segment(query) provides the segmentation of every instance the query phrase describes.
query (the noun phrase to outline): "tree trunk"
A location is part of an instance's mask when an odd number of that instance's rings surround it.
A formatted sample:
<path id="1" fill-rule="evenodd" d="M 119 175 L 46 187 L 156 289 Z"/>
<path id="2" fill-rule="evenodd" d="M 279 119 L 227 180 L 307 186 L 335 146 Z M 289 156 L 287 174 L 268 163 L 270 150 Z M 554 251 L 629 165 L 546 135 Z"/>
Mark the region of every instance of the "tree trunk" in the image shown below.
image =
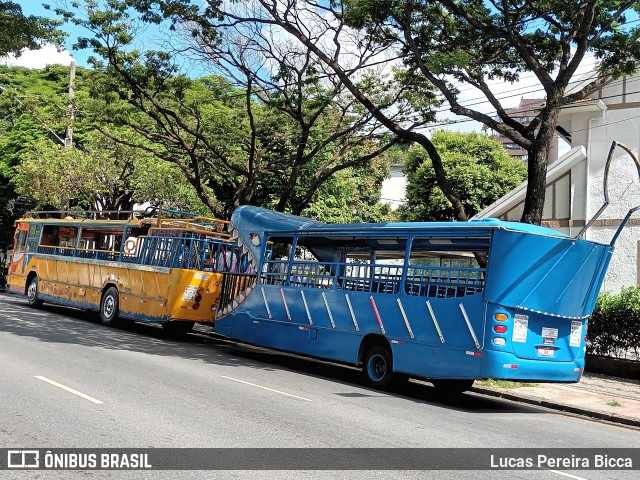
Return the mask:
<path id="1" fill-rule="evenodd" d="M 545 198 L 547 169 L 548 165 L 548 157 L 558 119 L 560 109 L 557 107 L 549 107 L 542 112 L 540 129 L 537 134 L 532 146 L 528 151 L 528 182 L 523 213 L 520 222 L 540 225 L 542 220 Z M 557 104 L 557 102 L 548 102 L 551 104 Z M 557 99 L 561 98 L 560 94 Z"/>

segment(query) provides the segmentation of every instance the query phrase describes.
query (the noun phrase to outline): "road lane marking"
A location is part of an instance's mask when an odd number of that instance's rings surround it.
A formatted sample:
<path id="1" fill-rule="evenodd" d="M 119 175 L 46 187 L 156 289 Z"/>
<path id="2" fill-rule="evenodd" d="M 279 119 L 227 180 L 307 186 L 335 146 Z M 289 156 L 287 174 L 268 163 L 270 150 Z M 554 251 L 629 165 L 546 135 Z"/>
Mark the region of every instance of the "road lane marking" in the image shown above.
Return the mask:
<path id="1" fill-rule="evenodd" d="M 36 327 L 40 327 L 42 325 L 28 320 L 25 320 L 21 318 L 6 314 L 0 314 L 0 316 L 14 320 L 19 322 L 22 324 L 28 325 Z"/>
<path id="2" fill-rule="evenodd" d="M 45 382 L 62 389 L 68 392 L 78 396 L 96 404 L 103 404 L 103 402 L 95 398 L 90 396 L 71 388 L 64 385 L 42 376 L 35 376 L 35 378 Z"/>
<path id="3" fill-rule="evenodd" d="M 560 471 L 554 470 L 547 470 L 547 471 L 558 474 L 559 475 L 565 476 L 572 479 L 577 480 L 587 480 L 587 479 Z"/>
<path id="4" fill-rule="evenodd" d="M 312 402 L 312 400 L 310 399 L 298 396 L 284 392 L 270 388 L 245 381 L 231 377 L 223 375 L 220 376 L 224 378 L 233 381 L 240 383 L 248 385 L 262 389 L 276 393 L 286 396 L 298 399 L 305 401 Z"/>

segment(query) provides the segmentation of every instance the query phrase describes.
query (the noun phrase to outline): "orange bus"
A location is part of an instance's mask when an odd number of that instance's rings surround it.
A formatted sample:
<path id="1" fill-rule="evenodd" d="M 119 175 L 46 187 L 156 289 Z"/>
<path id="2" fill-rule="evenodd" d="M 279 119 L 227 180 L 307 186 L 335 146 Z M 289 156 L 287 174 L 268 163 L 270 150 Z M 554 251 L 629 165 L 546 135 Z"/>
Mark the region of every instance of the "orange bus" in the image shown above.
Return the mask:
<path id="1" fill-rule="evenodd" d="M 99 219 L 94 217 L 109 215 L 107 212 L 94 212 L 92 218 L 75 218 L 59 212 L 31 212 L 16 222 L 14 249 L 7 279 L 9 292 L 26 295 L 30 306 L 38 307 L 44 302 L 66 305 L 99 312 L 103 325 L 114 326 L 123 319 L 161 323 L 165 329 L 177 332 L 188 332 L 196 322 L 204 323 L 213 321 L 221 300 L 224 272 L 242 273 L 251 268 L 247 258 L 224 231 L 228 222 L 218 219 L 201 217 L 183 218 L 130 218 L 125 220 Z"/>

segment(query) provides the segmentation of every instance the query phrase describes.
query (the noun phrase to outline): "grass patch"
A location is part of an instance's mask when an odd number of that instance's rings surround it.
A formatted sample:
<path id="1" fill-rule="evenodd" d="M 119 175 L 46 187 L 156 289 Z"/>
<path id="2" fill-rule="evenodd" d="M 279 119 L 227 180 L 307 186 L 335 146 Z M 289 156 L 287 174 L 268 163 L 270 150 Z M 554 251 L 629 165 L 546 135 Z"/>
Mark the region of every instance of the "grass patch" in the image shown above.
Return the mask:
<path id="1" fill-rule="evenodd" d="M 621 407 L 622 405 L 622 404 L 614 400 L 606 404 L 612 407 Z"/>
<path id="2" fill-rule="evenodd" d="M 509 389 L 527 387 L 538 387 L 538 383 L 516 382 L 504 380 L 492 379 L 487 380 L 477 381 L 476 384 L 480 386 L 502 388 Z"/>

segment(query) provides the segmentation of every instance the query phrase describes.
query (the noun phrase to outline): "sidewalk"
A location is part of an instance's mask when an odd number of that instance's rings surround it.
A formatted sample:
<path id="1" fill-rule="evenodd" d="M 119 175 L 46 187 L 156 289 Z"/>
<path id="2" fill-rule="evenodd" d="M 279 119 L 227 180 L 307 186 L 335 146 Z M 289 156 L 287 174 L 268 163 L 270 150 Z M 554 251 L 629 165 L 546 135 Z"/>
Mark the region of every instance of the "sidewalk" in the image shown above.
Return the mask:
<path id="1" fill-rule="evenodd" d="M 625 379 L 597 374 L 586 373 L 578 384 L 552 384 L 540 383 L 533 387 L 503 388 L 481 385 L 477 381 L 471 391 L 483 394 L 536 405 L 632 426 L 640 427 L 640 381 Z"/>

